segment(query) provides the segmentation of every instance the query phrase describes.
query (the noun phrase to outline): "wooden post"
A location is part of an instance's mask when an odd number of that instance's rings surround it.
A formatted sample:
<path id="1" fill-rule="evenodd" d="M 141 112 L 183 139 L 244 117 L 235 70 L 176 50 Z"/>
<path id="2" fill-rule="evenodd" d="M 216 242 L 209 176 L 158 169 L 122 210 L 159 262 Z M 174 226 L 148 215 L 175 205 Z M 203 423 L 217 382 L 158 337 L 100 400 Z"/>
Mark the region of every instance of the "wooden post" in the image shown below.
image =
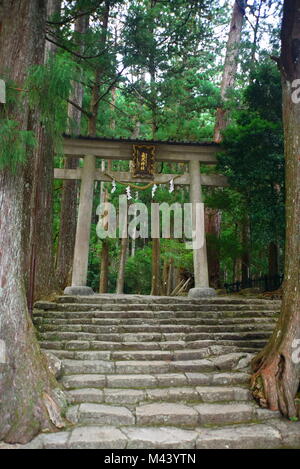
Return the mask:
<path id="1" fill-rule="evenodd" d="M 209 280 L 207 254 L 206 240 L 204 235 L 204 244 L 202 248 L 193 250 L 194 268 L 195 288 L 190 290 L 189 296 L 194 298 L 210 296 L 215 296 L 215 290 L 209 288 Z M 196 229 L 196 216 L 197 204 L 202 203 L 202 191 L 201 180 L 200 165 L 198 161 L 190 161 L 189 165 L 190 167 L 190 200 L 193 205 L 192 216 L 193 231 Z"/>
<path id="2" fill-rule="evenodd" d="M 84 163 L 82 175 L 80 194 L 80 201 L 78 213 L 76 236 L 73 267 L 72 282 L 72 287 L 70 287 L 65 290 L 65 294 L 76 294 L 78 295 L 93 294 L 92 289 L 87 287 L 88 258 L 89 254 L 89 245 L 91 225 L 93 204 L 94 182 L 96 166 L 96 161 L 95 157 L 91 155 L 87 155 L 84 159 Z"/>

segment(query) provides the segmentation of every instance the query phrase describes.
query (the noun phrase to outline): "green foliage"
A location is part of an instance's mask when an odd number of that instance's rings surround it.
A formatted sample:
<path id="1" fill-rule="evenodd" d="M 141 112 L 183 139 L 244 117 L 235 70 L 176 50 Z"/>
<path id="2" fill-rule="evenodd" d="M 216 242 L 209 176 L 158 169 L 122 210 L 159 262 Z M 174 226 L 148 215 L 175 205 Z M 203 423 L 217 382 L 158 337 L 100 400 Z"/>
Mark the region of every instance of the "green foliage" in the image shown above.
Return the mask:
<path id="1" fill-rule="evenodd" d="M 276 122 L 280 123 L 282 118 L 282 96 L 281 77 L 278 68 L 267 60 L 261 63 L 252 69 L 250 76 L 250 84 L 246 89 L 244 95 L 245 99 L 250 111 L 257 113 L 261 118 L 267 121 Z"/>
<path id="2" fill-rule="evenodd" d="M 7 168 L 14 172 L 17 170 L 18 166 L 26 161 L 27 152 L 28 148 L 32 148 L 36 144 L 33 132 L 20 129 L 20 125 L 17 121 L 6 118 L 0 121 L 0 171 Z"/>
<path id="3" fill-rule="evenodd" d="M 81 0 L 77 2 L 64 2 L 61 26 L 55 29 L 55 37 L 65 50 L 58 50 L 58 58 L 49 62 L 44 71 L 37 67 L 31 79 L 30 93 L 32 105 L 42 110 L 43 123 L 56 135 L 65 130 L 66 110 L 70 79 L 84 83 L 84 97 L 82 107 L 86 112 L 81 119 L 81 134 L 88 134 L 88 114 L 91 109 L 93 87 L 97 80 L 100 99 L 97 120 L 97 136 L 186 141 L 212 140 L 215 121 L 215 112 L 220 102 L 219 88 L 226 41 L 225 29 L 230 22 L 231 6 L 226 2 L 199 0 L 191 2 L 186 0 L 158 1 L 143 0 L 95 2 L 91 0 Z M 272 28 L 276 28 L 279 17 L 276 8 L 275 23 L 269 26 L 267 14 L 270 2 L 263 2 L 263 15 L 260 19 L 257 43 L 253 43 L 253 31 L 249 25 L 251 20 L 255 27 L 260 1 L 256 1 L 246 7 L 248 21 L 244 26 L 236 90 L 229 91 L 226 106 L 230 112 L 232 124 L 225 135 L 224 150 L 220 156 L 219 169 L 229 177 L 232 188 L 218 189 L 204 188 L 206 206 L 223 211 L 220 237 L 208 236 L 208 244 L 211 250 L 221 252 L 221 268 L 229 281 L 233 276 L 233 267 L 245 250 L 241 236 L 246 213 L 250 215 L 251 233 L 250 244 L 252 271 L 266 273 L 268 259 L 267 244 L 275 238 L 283 248 L 284 166 L 282 144 L 280 74 L 269 58 L 270 52 L 261 49 L 259 41 Z M 125 292 L 149 294 L 151 288 L 151 243 L 138 240 L 136 244 L 136 255 L 127 259 Z M 177 267 L 184 268 L 192 272 L 192 252 L 185 249 L 183 240 L 161 240 L 161 260 L 173 259 Z M 90 248 L 89 284 L 97 291 L 99 283 L 99 259 L 101 246 L 93 227 Z M 174 194 L 169 194 L 167 186 L 159 187 L 155 195 L 155 202 L 189 202 L 188 187 L 176 187 Z M 109 292 L 115 291 L 120 251 L 120 240 L 110 240 Z M 71 20 L 79 11 L 91 11 L 90 27 L 84 35 L 75 31 Z M 183 172 L 187 167 L 174 164 L 158 165 L 157 171 L 164 173 Z M 139 193 L 139 201 L 149 205 L 152 199 L 150 189 Z M 127 162 L 114 162 L 113 170 L 130 171 Z M 117 206 L 117 197 L 125 192 L 125 187 L 117 183 L 117 189 L 111 200 Z M 108 29 L 103 28 L 105 8 L 110 7 Z M 216 168 L 202 167 L 203 172 L 216 172 Z M 274 52 L 278 40 L 277 32 L 273 36 Z M 99 202 L 99 193 L 94 196 L 95 205 Z M 83 60 L 78 53 L 89 58 Z M 253 60 L 253 51 L 258 60 Z M 60 207 L 56 204 L 56 215 Z M 112 184 L 106 184 L 109 191 Z"/>
<path id="4" fill-rule="evenodd" d="M 67 99 L 69 98 L 71 87 L 71 82 L 76 76 L 73 62 L 68 59 L 64 56 L 58 56 L 50 57 L 48 61 L 45 65 L 37 65 L 31 68 L 25 85 L 28 90 L 30 104 L 33 109 L 37 109 L 40 113 L 41 117 L 41 121 L 46 128 L 48 133 L 53 139 L 55 143 L 59 144 L 62 136 L 66 129 L 67 119 Z"/>
<path id="5" fill-rule="evenodd" d="M 175 267 L 184 269 L 191 273 L 193 272 L 193 254 L 192 250 L 186 249 L 185 244 L 182 240 L 174 239 L 161 239 L 161 255 L 162 259 L 168 261 L 173 260 Z"/>
<path id="6" fill-rule="evenodd" d="M 283 133 L 281 118 L 281 85 L 279 73 L 273 64 L 264 62 L 251 71 L 251 84 L 244 90 L 243 101 L 243 109 L 235 111 L 235 119 L 224 133 L 223 151 L 218 156 L 218 169 L 229 177 L 230 189 L 223 191 L 221 196 L 216 193 L 208 199 L 208 203 L 214 207 L 218 206 L 224 210 L 221 237 L 221 251 L 223 260 L 227 259 L 232 263 L 242 253 L 241 238 L 241 226 L 244 222 L 243 215 L 248 214 L 251 231 L 251 245 L 247 247 L 251 251 L 252 265 L 252 273 L 266 273 L 268 268 L 268 244 L 274 241 L 283 249 L 284 232 L 285 228 L 284 217 L 284 166 Z"/>
<path id="7" fill-rule="evenodd" d="M 146 246 L 143 250 L 138 250 L 135 256 L 128 259 L 126 264 L 125 273 L 125 293 L 137 293 L 146 295 L 150 294 L 151 288 L 151 267 L 152 251 L 150 247 Z"/>

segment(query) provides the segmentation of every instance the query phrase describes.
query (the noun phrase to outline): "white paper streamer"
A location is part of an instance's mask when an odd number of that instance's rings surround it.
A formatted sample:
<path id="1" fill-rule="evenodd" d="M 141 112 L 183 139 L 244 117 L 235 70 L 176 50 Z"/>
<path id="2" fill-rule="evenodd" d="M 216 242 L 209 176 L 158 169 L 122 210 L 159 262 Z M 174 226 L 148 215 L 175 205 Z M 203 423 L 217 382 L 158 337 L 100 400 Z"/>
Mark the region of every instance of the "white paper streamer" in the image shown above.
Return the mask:
<path id="1" fill-rule="evenodd" d="M 111 192 L 112 194 L 115 193 L 116 189 L 117 189 L 115 180 L 113 180 L 112 184 L 112 188 Z"/>
<path id="2" fill-rule="evenodd" d="M 175 188 L 174 185 L 174 181 L 173 178 L 170 182 L 170 187 L 169 192 L 170 194 L 174 192 Z"/>
<path id="3" fill-rule="evenodd" d="M 131 193 L 131 189 L 129 185 L 126 189 L 126 191 L 127 199 L 130 200 L 132 199 Z"/>
<path id="4" fill-rule="evenodd" d="M 156 184 L 154 184 L 152 190 L 152 198 L 154 198 L 156 191 L 158 187 Z"/>

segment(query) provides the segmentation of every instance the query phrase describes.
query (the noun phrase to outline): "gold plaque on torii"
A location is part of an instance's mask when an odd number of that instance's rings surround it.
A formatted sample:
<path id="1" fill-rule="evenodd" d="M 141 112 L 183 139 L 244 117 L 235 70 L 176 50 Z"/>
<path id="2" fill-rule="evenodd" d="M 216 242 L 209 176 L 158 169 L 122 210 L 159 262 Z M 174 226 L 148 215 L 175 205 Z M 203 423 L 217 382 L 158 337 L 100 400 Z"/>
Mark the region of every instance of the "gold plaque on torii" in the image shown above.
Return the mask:
<path id="1" fill-rule="evenodd" d="M 155 146 L 143 145 L 133 145 L 133 156 L 132 175 L 133 177 L 148 178 L 154 178 L 155 162 L 155 150 L 156 150 Z"/>

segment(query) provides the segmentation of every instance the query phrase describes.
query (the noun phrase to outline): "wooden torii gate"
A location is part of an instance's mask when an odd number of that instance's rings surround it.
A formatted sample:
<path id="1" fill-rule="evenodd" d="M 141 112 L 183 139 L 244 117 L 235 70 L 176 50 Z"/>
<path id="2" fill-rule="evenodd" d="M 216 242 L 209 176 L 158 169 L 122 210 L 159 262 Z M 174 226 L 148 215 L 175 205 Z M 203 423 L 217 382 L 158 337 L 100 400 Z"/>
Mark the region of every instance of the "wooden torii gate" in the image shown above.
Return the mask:
<path id="1" fill-rule="evenodd" d="M 94 185 L 95 181 L 112 182 L 112 179 L 125 183 L 137 182 L 138 183 L 151 182 L 151 179 L 134 177 L 128 172 L 111 171 L 108 173 L 96 168 L 96 157 L 105 160 L 132 160 L 134 145 L 154 146 L 155 150 L 155 161 L 160 162 L 172 162 L 189 163 L 189 172 L 181 175 L 163 174 L 154 175 L 155 184 L 164 184 L 173 179 L 175 185 L 190 185 L 190 202 L 194 204 L 202 202 L 202 186 L 228 187 L 227 177 L 220 175 L 211 175 L 201 174 L 200 167 L 201 163 L 207 165 L 213 165 L 217 163 L 216 154 L 219 150 L 219 145 L 212 143 L 176 143 L 134 140 L 124 140 L 83 137 L 74 137 L 64 136 L 64 156 L 69 157 L 79 157 L 84 158 L 83 168 L 73 169 L 55 169 L 54 178 L 59 179 L 81 181 L 80 195 L 72 277 L 72 285 L 65 290 L 65 294 L 80 295 L 89 295 L 94 293 L 92 289 L 87 286 L 87 281 L 89 246 L 92 216 Z M 193 249 L 195 288 L 191 289 L 188 295 L 195 298 L 215 295 L 215 290 L 209 287 L 209 281 L 206 244 L 201 249 Z"/>

